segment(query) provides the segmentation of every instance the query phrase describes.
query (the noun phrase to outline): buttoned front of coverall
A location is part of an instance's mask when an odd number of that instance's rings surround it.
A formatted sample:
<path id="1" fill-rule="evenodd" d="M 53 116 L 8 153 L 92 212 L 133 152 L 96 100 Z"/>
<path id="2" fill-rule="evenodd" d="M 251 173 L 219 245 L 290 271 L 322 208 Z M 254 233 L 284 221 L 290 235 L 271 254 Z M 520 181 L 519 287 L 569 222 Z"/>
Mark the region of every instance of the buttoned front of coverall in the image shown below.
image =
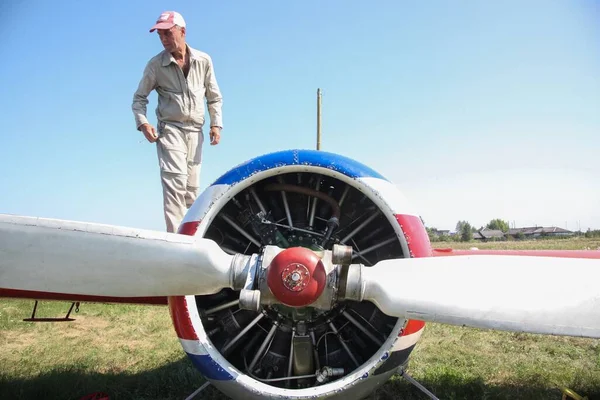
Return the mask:
<path id="1" fill-rule="evenodd" d="M 204 99 L 206 97 L 211 125 L 222 127 L 222 97 L 216 80 L 211 58 L 206 54 L 187 46 L 190 56 L 190 67 L 187 77 L 169 52 L 163 51 L 149 61 L 145 69 L 137 90 L 134 95 L 132 107 L 134 114 L 137 128 L 147 122 L 146 109 L 150 92 L 155 89 L 158 94 L 158 104 L 156 109 L 158 138 L 156 143 L 163 193 L 163 206 L 167 231 L 176 232 L 187 210 L 198 197 L 202 155 L 204 115 Z"/>

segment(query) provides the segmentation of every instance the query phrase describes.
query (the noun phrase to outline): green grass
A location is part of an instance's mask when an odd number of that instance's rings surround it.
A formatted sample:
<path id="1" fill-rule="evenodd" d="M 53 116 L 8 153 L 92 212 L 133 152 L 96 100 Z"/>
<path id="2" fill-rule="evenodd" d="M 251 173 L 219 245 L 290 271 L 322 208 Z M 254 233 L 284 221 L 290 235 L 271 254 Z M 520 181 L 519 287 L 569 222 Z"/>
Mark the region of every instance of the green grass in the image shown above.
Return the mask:
<path id="1" fill-rule="evenodd" d="M 79 313 L 73 313 L 74 322 L 44 323 L 21 322 L 30 315 L 33 301 L 3 300 L 0 304 L 0 349 L 0 399 L 77 399 L 92 392 L 105 391 L 116 399 L 183 399 L 204 382 L 184 355 L 170 321 L 167 307 L 122 305 L 82 304 Z M 37 316 L 58 316 L 64 314 L 70 303 L 56 302 L 42 302 L 38 307 Z"/>
<path id="2" fill-rule="evenodd" d="M 490 331 L 433 324 L 427 324 L 425 334 L 413 354 L 410 366 L 410 374 L 443 399 L 557 399 L 561 397 L 560 387 L 565 386 L 591 398 L 600 398 L 600 341 L 589 339 L 547 336 Z M 398 379 L 394 379 L 382 392 L 393 394 Z"/>
<path id="3" fill-rule="evenodd" d="M 76 400 L 89 393 L 103 391 L 115 399 L 184 399 L 204 382 L 185 355 L 177 339 L 165 306 L 108 305 L 82 303 L 79 313 L 73 313 L 74 322 L 46 323 L 23 322 L 31 313 L 34 301 L 2 299 L 0 303 L 0 399 L 45 399 Z M 410 374 L 442 399 L 562 399 L 560 387 L 565 386 L 590 399 L 600 399 L 600 341 L 592 339 L 557 337 L 491 331 L 434 324 L 427 324 L 424 335 L 414 351 L 409 366 Z M 372 394 L 368 399 L 427 399 L 398 375 Z M 71 303 L 61 302 L 42 302 L 38 308 L 38 317 L 63 316 Z M 528 242 L 487 243 L 486 246 L 502 246 L 512 243 L 514 248 L 537 248 L 549 241 L 537 241 L 536 247 L 524 247 Z M 196 398 L 221 399 L 226 398 L 210 387 Z M 559 240 L 550 248 L 580 246 L 581 242 Z M 475 244 L 450 243 L 445 246 L 469 248 Z M 476 243 L 477 247 L 484 248 L 484 244 Z"/>

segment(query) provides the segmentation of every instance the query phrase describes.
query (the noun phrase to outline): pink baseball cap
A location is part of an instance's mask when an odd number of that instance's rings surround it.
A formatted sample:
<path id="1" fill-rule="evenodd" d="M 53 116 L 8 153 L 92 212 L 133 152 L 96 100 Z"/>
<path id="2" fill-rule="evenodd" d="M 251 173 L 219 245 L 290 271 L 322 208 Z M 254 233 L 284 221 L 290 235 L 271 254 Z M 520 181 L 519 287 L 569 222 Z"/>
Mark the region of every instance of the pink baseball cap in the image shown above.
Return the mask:
<path id="1" fill-rule="evenodd" d="M 178 12 L 172 11 L 166 11 L 161 14 L 157 20 L 155 25 L 150 29 L 150 32 L 154 32 L 157 29 L 169 29 L 176 25 L 182 27 L 186 26 L 185 22 L 182 16 Z"/>

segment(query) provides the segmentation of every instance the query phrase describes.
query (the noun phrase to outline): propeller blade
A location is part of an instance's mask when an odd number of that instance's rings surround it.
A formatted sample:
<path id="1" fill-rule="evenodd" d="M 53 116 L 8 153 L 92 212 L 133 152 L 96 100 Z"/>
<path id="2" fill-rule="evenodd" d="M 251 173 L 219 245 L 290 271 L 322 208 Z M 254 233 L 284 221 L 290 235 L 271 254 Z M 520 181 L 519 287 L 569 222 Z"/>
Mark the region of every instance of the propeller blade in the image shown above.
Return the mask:
<path id="1" fill-rule="evenodd" d="M 361 268 L 362 299 L 375 303 L 384 313 L 393 316 L 426 321 L 510 331 L 600 338 L 600 260 L 563 258 L 516 256 L 477 255 L 445 257 L 384 260 L 372 267 Z"/>
<path id="2" fill-rule="evenodd" d="M 211 240 L 178 234 L 97 224 L 7 215 L 0 215 L 0 288 L 60 293 L 124 297 L 135 297 L 204 294 L 211 294 L 234 285 L 234 272 L 246 256 L 230 256 L 222 250 Z"/>

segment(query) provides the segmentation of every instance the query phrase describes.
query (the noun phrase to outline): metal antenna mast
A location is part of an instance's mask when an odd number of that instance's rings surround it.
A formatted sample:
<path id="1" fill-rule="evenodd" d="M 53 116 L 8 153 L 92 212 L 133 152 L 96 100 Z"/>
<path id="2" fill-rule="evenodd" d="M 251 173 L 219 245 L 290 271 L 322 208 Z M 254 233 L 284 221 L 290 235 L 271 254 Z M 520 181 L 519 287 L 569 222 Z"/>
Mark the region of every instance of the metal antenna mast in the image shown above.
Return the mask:
<path id="1" fill-rule="evenodd" d="M 317 93 L 317 145 L 316 149 L 319 150 L 321 149 L 321 90 L 322 89 L 318 88 Z"/>

